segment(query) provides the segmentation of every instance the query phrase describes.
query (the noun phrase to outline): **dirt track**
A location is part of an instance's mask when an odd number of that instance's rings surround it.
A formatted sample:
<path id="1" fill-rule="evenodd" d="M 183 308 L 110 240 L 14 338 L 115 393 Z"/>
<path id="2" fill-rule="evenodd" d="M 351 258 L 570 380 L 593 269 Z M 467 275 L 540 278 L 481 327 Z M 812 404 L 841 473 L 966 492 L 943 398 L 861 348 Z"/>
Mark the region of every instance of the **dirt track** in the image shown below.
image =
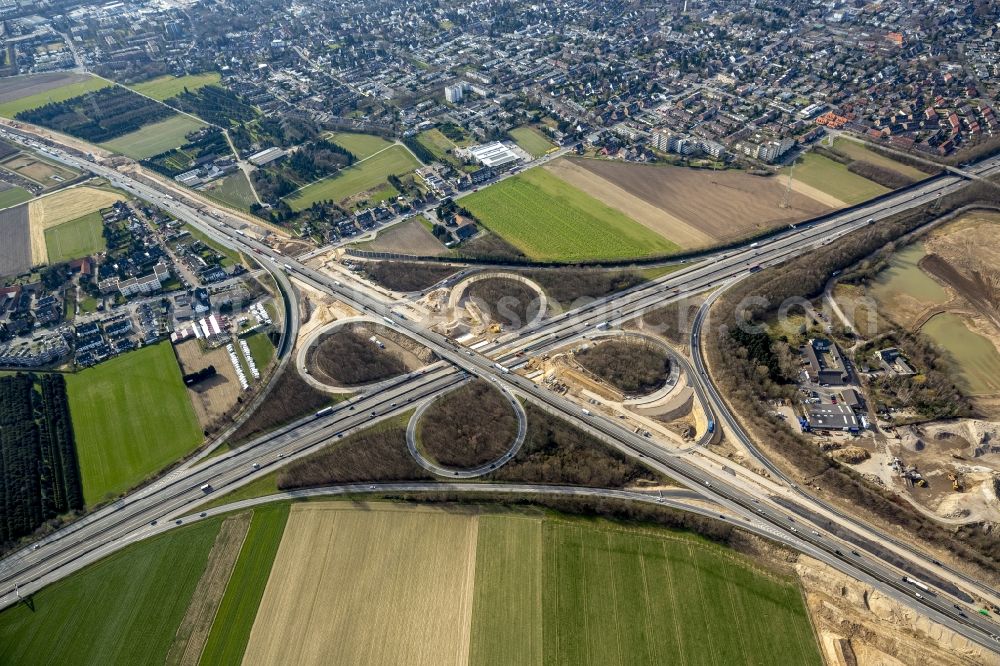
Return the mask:
<path id="1" fill-rule="evenodd" d="M 649 165 L 594 159 L 573 158 L 568 161 L 586 170 L 642 201 L 663 211 L 664 217 L 673 217 L 717 242 L 741 238 L 773 228 L 807 219 L 828 211 L 830 206 L 794 191 L 790 194 L 789 208 L 781 208 L 780 204 L 785 194 L 785 183 L 780 179 L 755 176 L 735 171 L 710 171 L 658 165 Z M 596 184 L 588 192 L 601 200 L 607 195 Z M 664 229 L 657 229 L 667 237 L 673 239 L 668 223 L 664 222 Z M 677 236 L 683 236 L 685 230 L 678 228 Z"/>

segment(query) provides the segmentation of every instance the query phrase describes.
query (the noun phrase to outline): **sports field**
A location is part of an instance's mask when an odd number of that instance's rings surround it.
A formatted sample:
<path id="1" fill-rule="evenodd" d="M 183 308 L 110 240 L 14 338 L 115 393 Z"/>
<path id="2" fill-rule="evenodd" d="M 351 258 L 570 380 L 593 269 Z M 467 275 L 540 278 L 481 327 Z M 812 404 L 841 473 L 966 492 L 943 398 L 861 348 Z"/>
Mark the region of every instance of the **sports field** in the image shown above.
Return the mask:
<path id="1" fill-rule="evenodd" d="M 211 519 L 132 546 L 48 587 L 33 595 L 33 609 L 21 604 L 0 613 L 0 663 L 26 666 L 38 664 L 162 664 L 203 570 L 220 524 L 220 519 Z"/>
<path id="2" fill-rule="evenodd" d="M 242 658 L 275 557 L 281 542 L 289 512 L 288 504 L 283 503 L 254 509 L 251 523 L 215 618 L 201 657 L 201 664 L 238 664 Z"/>
<path id="3" fill-rule="evenodd" d="M 335 175 L 307 186 L 285 198 L 293 210 L 302 210 L 319 201 L 330 200 L 338 202 L 352 196 L 375 188 L 385 183 L 389 175 L 403 176 L 418 167 L 419 163 L 404 146 L 394 145 L 341 171 Z"/>
<path id="4" fill-rule="evenodd" d="M 73 179 L 77 176 L 78 172 L 57 163 L 44 159 L 32 152 L 24 151 L 7 159 L 2 162 L 2 168 L 16 173 L 45 187 L 52 187 Z"/>
<path id="5" fill-rule="evenodd" d="M 19 112 L 35 108 L 51 102 L 60 102 L 93 91 L 113 85 L 110 81 L 91 76 L 83 80 L 69 83 L 52 88 L 43 89 L 36 92 L 30 87 L 25 87 L 20 90 L 27 94 L 20 96 L 15 92 L 9 96 L 4 95 L 4 102 L 0 104 L 0 116 L 12 118 Z"/>
<path id="6" fill-rule="evenodd" d="M 216 72 L 207 72 L 207 73 L 187 75 L 179 77 L 168 75 L 158 77 L 138 83 L 132 84 L 128 87 L 142 94 L 157 100 L 162 101 L 178 95 L 186 89 L 193 91 L 208 85 L 217 84 L 221 78 L 220 74 Z"/>
<path id="7" fill-rule="evenodd" d="M 32 195 L 27 191 L 20 187 L 14 186 L 0 191 L 0 209 L 10 207 L 22 203 L 31 199 Z"/>
<path id="8" fill-rule="evenodd" d="M 489 229 L 535 260 L 568 262 L 585 260 L 630 258 L 671 253 L 679 249 L 678 245 L 543 169 L 535 168 L 485 188 L 461 199 L 461 204 L 473 213 Z"/>
<path id="9" fill-rule="evenodd" d="M 398 664 L 438 666 L 466 664 L 474 580 L 477 518 L 472 514 L 384 505 L 366 512 L 336 503 L 294 504 L 244 655 L 243 664 Z"/>
<path id="10" fill-rule="evenodd" d="M 530 126 L 522 126 L 510 131 L 509 134 L 520 147 L 531 155 L 536 158 L 543 155 L 554 147 L 552 143 L 538 130 Z"/>
<path id="11" fill-rule="evenodd" d="M 392 142 L 375 135 L 347 132 L 336 132 L 330 134 L 328 138 L 333 142 L 354 154 L 357 159 L 364 159 L 392 145 Z"/>
<path id="12" fill-rule="evenodd" d="M 167 119 L 144 126 L 137 130 L 100 144 L 103 148 L 137 159 L 143 159 L 154 156 L 180 146 L 186 142 L 186 135 L 204 126 L 204 124 L 185 115 L 175 114 Z"/>
<path id="13" fill-rule="evenodd" d="M 93 255 L 106 249 L 106 243 L 102 233 L 103 225 L 103 220 L 100 212 L 94 212 L 45 230 L 45 243 L 49 265 Z"/>
<path id="14" fill-rule="evenodd" d="M 851 205 L 862 202 L 889 191 L 887 188 L 849 171 L 845 165 L 815 153 L 809 152 L 802 156 L 796 164 L 793 179 L 827 194 L 844 204 Z M 786 174 L 789 169 L 785 168 L 781 173 Z"/>
<path id="15" fill-rule="evenodd" d="M 250 184 L 242 171 L 237 171 L 209 184 L 203 191 L 206 196 L 237 209 L 249 212 L 251 205 L 257 202 Z"/>
<path id="16" fill-rule="evenodd" d="M 163 342 L 115 358 L 67 377 L 70 408 L 76 440 L 86 504 L 91 504 L 126 490 L 146 477 L 188 453 L 202 441 L 202 433 L 182 380 L 179 367 L 170 344 Z"/>

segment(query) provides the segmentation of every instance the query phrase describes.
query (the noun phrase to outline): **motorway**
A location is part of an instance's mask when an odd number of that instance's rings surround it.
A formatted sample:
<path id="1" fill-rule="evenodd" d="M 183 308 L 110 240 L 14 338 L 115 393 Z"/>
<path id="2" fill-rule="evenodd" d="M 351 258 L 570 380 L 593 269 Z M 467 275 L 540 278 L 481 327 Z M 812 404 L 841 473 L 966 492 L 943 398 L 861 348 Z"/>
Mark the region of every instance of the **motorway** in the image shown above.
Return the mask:
<path id="1" fill-rule="evenodd" d="M 724 509 L 719 520 L 735 520 L 782 534 L 780 541 L 825 562 L 915 608 L 976 643 L 1000 653 L 999 628 L 966 605 L 955 604 L 944 590 L 921 595 L 901 580 L 900 569 L 846 543 L 758 491 L 690 455 L 675 454 L 601 416 L 582 414 L 581 407 L 509 370 L 524 354 L 535 353 L 580 337 L 604 322 L 613 326 L 691 294 L 711 290 L 745 277 L 753 267 L 777 264 L 900 211 L 933 203 L 940 196 L 960 189 L 966 181 L 955 175 L 941 176 L 867 206 L 796 228 L 737 251 L 721 252 L 702 263 L 556 317 L 478 350 L 460 348 L 456 343 L 405 318 L 391 304 L 349 287 L 332 277 L 277 254 L 222 221 L 192 209 L 159 192 L 107 168 L 62 153 L 74 166 L 105 176 L 117 186 L 160 205 L 179 218 L 202 228 L 226 245 L 261 255 L 299 280 L 385 320 L 434 351 L 455 367 L 403 378 L 393 388 L 338 406 L 329 417 L 311 419 L 196 466 L 182 470 L 55 534 L 31 550 L 24 549 L 0 564 L 1 606 L 16 601 L 10 589 L 15 583 L 28 593 L 79 568 L 157 526 L 150 524 L 190 512 L 206 499 L 199 486 L 210 482 L 215 489 L 234 487 L 260 475 L 266 467 L 318 448 L 326 441 L 392 413 L 401 412 L 411 401 L 425 399 L 462 381 L 464 372 L 487 379 L 567 420 L 687 486 Z M 724 424 L 731 429 L 735 423 L 724 403 L 707 400 Z M 992 175 L 1000 171 L 1000 160 L 991 160 L 975 167 L 977 175 Z"/>

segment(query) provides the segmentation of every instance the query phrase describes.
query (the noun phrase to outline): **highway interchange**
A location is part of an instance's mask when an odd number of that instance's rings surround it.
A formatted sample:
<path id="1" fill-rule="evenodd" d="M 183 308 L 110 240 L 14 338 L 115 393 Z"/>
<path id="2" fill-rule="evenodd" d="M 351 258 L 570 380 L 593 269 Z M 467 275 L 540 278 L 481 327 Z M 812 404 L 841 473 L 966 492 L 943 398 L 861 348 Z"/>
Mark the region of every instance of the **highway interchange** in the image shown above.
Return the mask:
<path id="1" fill-rule="evenodd" d="M 453 388 L 469 376 L 481 376 L 549 412 L 567 420 L 670 477 L 719 507 L 718 517 L 774 539 L 826 563 L 920 611 L 972 641 L 1000 653 L 1000 626 L 978 615 L 963 593 L 954 595 L 940 588 L 923 593 L 902 580 L 907 571 L 934 570 L 938 576 L 997 603 L 998 593 L 966 576 L 942 567 L 920 552 L 815 500 L 770 464 L 741 428 L 706 374 L 698 343 L 707 307 L 700 310 L 691 339 L 694 365 L 688 370 L 699 398 L 717 424 L 746 446 L 785 488 L 779 504 L 772 485 L 752 484 L 745 475 L 730 475 L 710 457 L 672 451 L 600 415 L 583 413 L 581 406 L 538 385 L 513 371 L 527 358 L 589 336 L 598 325 L 613 327 L 687 296 L 728 286 L 749 274 L 751 267 L 775 265 L 906 209 L 933 204 L 937 198 L 960 189 L 968 181 L 957 175 L 943 175 L 866 205 L 795 228 L 751 246 L 719 252 L 690 267 L 583 306 L 472 350 L 410 320 L 398 304 L 353 287 L 334 277 L 279 254 L 239 231 L 246 221 L 236 218 L 237 228 L 224 223 L 225 215 L 209 215 L 114 170 L 57 149 L 49 153 L 73 166 L 109 179 L 115 186 L 150 201 L 230 247 L 263 256 L 280 282 L 288 275 L 368 313 L 380 316 L 436 353 L 444 361 L 393 382 L 374 395 L 362 395 L 338 405 L 329 416 L 308 417 L 223 455 L 184 467 L 0 562 L 0 608 L 130 543 L 167 529 L 207 500 L 199 487 L 208 482 L 215 491 L 233 489 L 335 439 Z M 862 548 L 861 543 L 879 543 L 910 565 L 905 571 Z M 837 524 L 837 535 L 856 533 L 861 537 L 845 541 L 809 518 L 818 514 Z M 1000 160 L 992 159 L 972 169 L 977 177 L 1000 173 Z M 398 492 L 378 483 L 367 492 Z M 298 330 L 294 312 L 288 330 Z M 800 504 L 806 509 L 789 510 L 789 504 Z"/>

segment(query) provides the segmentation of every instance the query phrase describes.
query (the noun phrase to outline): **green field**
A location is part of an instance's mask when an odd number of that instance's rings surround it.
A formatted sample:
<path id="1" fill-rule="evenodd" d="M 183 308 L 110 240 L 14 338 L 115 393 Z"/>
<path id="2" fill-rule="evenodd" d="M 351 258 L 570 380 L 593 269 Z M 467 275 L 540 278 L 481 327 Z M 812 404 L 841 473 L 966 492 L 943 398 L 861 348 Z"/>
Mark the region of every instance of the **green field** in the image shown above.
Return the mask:
<path id="1" fill-rule="evenodd" d="M 193 450 L 202 441 L 202 433 L 182 380 L 179 366 L 169 343 L 163 342 L 115 358 L 66 377 L 70 407 L 83 483 L 85 501 L 88 505 L 122 492 Z"/>
<path id="2" fill-rule="evenodd" d="M 275 556 L 282 538 L 289 511 L 288 502 L 255 509 L 251 523 L 203 651 L 200 664 L 238 664 L 242 659 Z"/>
<path id="3" fill-rule="evenodd" d="M 242 171 L 236 171 L 212 183 L 202 192 L 208 197 L 245 212 L 249 212 L 252 204 L 257 202 L 250 184 Z"/>
<path id="4" fill-rule="evenodd" d="M 479 547 L 487 550 L 477 564 L 470 664 L 565 664 L 569 666 L 695 663 L 728 666 L 732 664 L 822 664 L 801 593 L 794 582 L 773 578 L 753 569 L 732 552 L 698 538 L 674 532 L 630 528 L 610 523 L 578 520 L 547 519 L 536 529 L 519 520 L 484 516 L 480 520 Z"/>
<path id="5" fill-rule="evenodd" d="M 32 198 L 32 194 L 20 187 L 15 186 L 2 191 L 0 191 L 0 209 L 11 207 L 29 200 Z"/>
<path id="6" fill-rule="evenodd" d="M 220 519 L 213 519 L 133 545 L 32 595 L 33 609 L 23 604 L 0 613 L 0 663 L 24 666 L 50 664 L 162 664 L 203 570 L 220 525 Z"/>
<path id="7" fill-rule="evenodd" d="M 137 130 L 101 144 L 104 148 L 137 159 L 144 159 L 167 151 L 182 145 L 186 142 L 186 135 L 204 126 L 204 124 L 185 115 L 177 114 L 162 121 L 147 125 Z"/>
<path id="8" fill-rule="evenodd" d="M 48 260 L 49 264 L 55 264 L 93 255 L 106 249 L 106 243 L 102 233 L 103 227 L 103 219 L 100 212 L 94 212 L 84 216 L 47 229 L 44 233 Z"/>
<path id="9" fill-rule="evenodd" d="M 346 132 L 330 133 L 329 140 L 354 154 L 357 159 L 364 159 L 392 145 L 392 142 L 378 136 L 374 135 Z"/>
<path id="10" fill-rule="evenodd" d="M 446 153 L 449 150 L 453 150 L 458 146 L 441 132 L 439 129 L 436 128 L 419 133 L 416 137 L 417 141 L 433 154 L 438 161 L 445 162 L 452 161 L 455 159 Z"/>
<path id="11" fill-rule="evenodd" d="M 462 198 L 459 203 L 478 217 L 483 224 L 534 260 L 567 262 L 601 259 L 618 259 L 666 254 L 679 250 L 678 246 L 612 208 L 540 168 L 535 168 Z"/>
<path id="12" fill-rule="evenodd" d="M 93 77 L 85 81 L 69 84 L 40 93 L 0 104 L 0 117 L 13 118 L 17 113 L 38 107 L 51 102 L 59 102 L 113 85 L 111 82 L 95 77 Z"/>
<path id="13" fill-rule="evenodd" d="M 250 349 L 251 355 L 259 370 L 263 371 L 273 358 L 275 350 L 274 346 L 266 334 L 258 332 L 251 335 L 247 338 L 247 343 Z"/>
<path id="14" fill-rule="evenodd" d="M 815 153 L 809 152 L 802 156 L 796 164 L 793 177 L 840 200 L 849 205 L 857 204 L 889 191 L 887 188 L 856 174 L 850 172 L 845 165 Z M 783 174 L 788 172 L 787 168 L 782 170 Z"/>
<path id="15" fill-rule="evenodd" d="M 510 131 L 509 134 L 520 147 L 536 159 L 555 147 L 540 131 L 530 126 L 522 126 Z"/>
<path id="16" fill-rule="evenodd" d="M 908 166 L 873 151 L 858 142 L 842 138 L 835 138 L 833 145 L 835 151 L 853 159 L 868 162 L 894 171 L 915 180 L 921 180 L 927 178 L 929 174 L 924 173 L 914 167 Z"/>
<path id="17" fill-rule="evenodd" d="M 166 100 L 183 92 L 186 87 L 191 92 L 207 85 L 217 84 L 222 79 L 218 72 L 207 72 L 207 73 L 188 75 L 177 77 L 170 75 L 161 76 L 143 82 L 130 85 L 129 87 L 142 94 L 160 101 Z"/>
<path id="18" fill-rule="evenodd" d="M 394 174 L 400 177 L 421 165 L 404 146 L 395 145 L 369 158 L 355 164 L 330 177 L 309 185 L 286 197 L 286 201 L 296 211 L 306 208 L 319 201 L 330 200 L 338 202 L 360 193 L 377 188 L 385 183 L 388 176 Z"/>
<path id="19" fill-rule="evenodd" d="M 497 666 L 542 664 L 543 650 L 542 586 L 543 520 L 535 518 L 485 515 L 479 518 L 475 582 L 469 660 L 471 666 Z"/>

